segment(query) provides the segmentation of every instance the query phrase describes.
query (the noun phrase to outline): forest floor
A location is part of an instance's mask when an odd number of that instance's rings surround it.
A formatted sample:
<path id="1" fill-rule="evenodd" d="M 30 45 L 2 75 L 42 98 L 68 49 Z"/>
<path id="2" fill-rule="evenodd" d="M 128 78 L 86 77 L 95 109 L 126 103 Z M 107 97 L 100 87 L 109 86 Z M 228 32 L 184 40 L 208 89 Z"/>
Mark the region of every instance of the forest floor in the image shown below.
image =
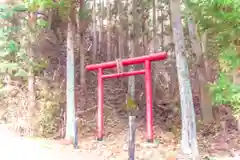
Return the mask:
<path id="1" fill-rule="evenodd" d="M 127 144 L 127 137 L 128 123 L 127 118 L 121 118 L 111 109 L 109 112 L 105 107 L 105 123 L 104 130 L 105 134 L 104 141 L 100 142 L 96 141 L 95 134 L 96 136 L 96 124 L 94 114 L 87 114 L 81 118 L 91 120 L 90 123 L 86 123 L 80 127 L 79 144 L 82 150 L 90 151 L 102 156 L 106 159 L 127 160 L 128 153 Z M 145 119 L 137 121 L 136 140 L 136 151 L 135 155 L 137 160 L 165 160 L 170 155 L 177 154 L 180 149 L 180 125 L 181 121 L 177 115 L 173 115 L 163 119 L 163 116 L 155 112 L 154 143 L 150 144 L 146 142 L 145 135 Z M 230 120 L 226 121 L 225 132 L 221 126 L 221 122 L 217 122 L 206 125 L 203 125 L 197 122 L 198 142 L 200 152 L 202 159 L 221 160 L 236 159 L 240 160 L 240 138 L 239 133 L 234 125 L 234 121 Z M 166 119 L 171 121 L 167 123 Z"/>
<path id="2" fill-rule="evenodd" d="M 100 142 L 96 140 L 95 133 L 96 135 L 95 122 L 93 121 L 89 124 L 82 125 L 79 134 L 79 149 L 75 149 L 70 145 L 66 145 L 63 140 L 53 140 L 38 138 L 21 137 L 13 133 L 0 125 L 0 138 L 1 146 L 0 144 L 1 159 L 8 160 L 22 159 L 26 160 L 30 159 L 39 160 L 52 160 L 56 159 L 60 160 L 64 160 L 68 159 L 75 160 L 87 159 L 92 160 L 98 159 L 99 160 L 128 160 L 127 137 L 127 121 L 122 122 L 114 116 L 110 119 L 109 117 L 105 124 L 105 135 L 104 140 Z M 237 131 L 233 129 L 224 132 L 220 130 L 214 133 L 212 129 L 216 130 L 216 124 L 205 126 L 198 130 L 198 137 L 199 147 L 202 159 L 221 160 L 240 160 L 240 156 L 232 155 L 239 153 L 240 149 L 240 137 Z M 154 143 L 150 144 L 145 141 L 145 130 L 144 121 L 137 122 L 136 141 L 136 160 L 167 160 L 170 154 L 172 155 L 178 153 L 179 149 L 179 130 L 175 132 L 171 131 L 162 130 L 163 126 L 155 125 L 154 128 L 155 137 Z"/>
<path id="3" fill-rule="evenodd" d="M 179 137 L 177 137 L 171 132 L 167 132 L 163 131 L 156 126 L 154 130 L 155 132 L 155 137 L 154 143 L 150 144 L 145 141 L 145 127 L 139 126 L 136 133 L 136 160 L 166 160 L 171 155 L 176 155 L 178 152 L 180 147 L 179 144 Z M 81 135 L 80 139 L 80 147 L 82 150 L 91 151 L 98 155 L 103 156 L 107 160 L 127 160 L 128 155 L 127 142 L 127 129 L 123 127 L 106 127 L 106 135 L 104 141 L 98 143 L 95 139 L 94 134 L 87 136 Z M 229 160 L 236 159 L 240 160 L 239 155 L 233 155 L 239 153 L 240 149 L 240 136 L 235 132 L 231 132 L 225 139 L 222 132 L 215 135 L 211 135 L 205 136 L 198 135 L 198 139 L 200 152 L 202 159 L 221 160 Z"/>

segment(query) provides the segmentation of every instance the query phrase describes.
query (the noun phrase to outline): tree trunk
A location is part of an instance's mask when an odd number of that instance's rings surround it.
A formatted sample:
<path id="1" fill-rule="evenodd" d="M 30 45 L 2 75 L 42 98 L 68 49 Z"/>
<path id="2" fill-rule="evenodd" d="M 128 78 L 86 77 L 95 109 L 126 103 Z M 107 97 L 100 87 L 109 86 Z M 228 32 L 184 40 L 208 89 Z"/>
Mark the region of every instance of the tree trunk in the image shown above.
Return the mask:
<path id="1" fill-rule="evenodd" d="M 158 48 L 157 45 L 158 45 L 157 40 L 157 27 L 158 23 L 157 20 L 158 14 L 156 13 L 158 13 L 156 5 L 158 4 L 158 2 L 157 4 L 158 0 L 152 0 L 153 6 L 153 18 L 152 16 L 153 24 L 153 33 L 152 31 L 153 43 L 154 43 L 153 46 L 153 51 L 156 52 Z"/>
<path id="2" fill-rule="evenodd" d="M 201 46 L 203 54 L 204 55 L 208 54 L 207 53 L 207 42 L 208 44 L 207 40 L 208 42 L 207 38 L 208 40 L 207 36 L 208 34 L 206 30 L 201 36 Z M 208 61 L 206 60 L 204 61 L 205 73 L 206 71 L 205 76 L 206 80 L 208 80 L 208 82 L 211 78 L 209 77 L 211 77 L 210 72 L 210 68 L 208 66 Z"/>
<path id="3" fill-rule="evenodd" d="M 145 4 L 143 3 L 141 3 L 141 9 L 142 17 L 141 24 L 142 40 L 143 51 L 142 52 L 144 56 L 147 52 L 148 54 L 148 31 L 149 33 L 147 24 L 149 13 L 150 12 L 146 12 L 145 8 Z"/>
<path id="4" fill-rule="evenodd" d="M 240 132 L 240 118 L 238 116 L 237 118 L 237 127 L 239 134 Z"/>
<path id="5" fill-rule="evenodd" d="M 92 13 L 93 21 L 92 23 L 93 27 L 93 62 L 97 61 L 96 60 L 97 54 L 97 42 L 96 27 L 96 0 L 94 0 L 93 3 Z"/>
<path id="6" fill-rule="evenodd" d="M 156 8 L 157 0 L 152 0 L 152 7 L 153 5 L 152 13 L 153 29 L 152 33 L 153 43 L 153 50 L 151 51 L 156 52 L 158 48 L 157 45 L 158 45 L 157 43 L 157 39 L 156 35 L 157 31 L 157 21 L 156 23 L 157 12 Z M 155 97 L 157 91 L 157 87 L 156 84 L 159 74 L 158 70 L 159 68 L 157 67 L 157 63 L 159 64 L 159 62 L 153 62 L 152 63 L 153 76 L 153 100 L 157 99 Z"/>
<path id="7" fill-rule="evenodd" d="M 35 77 L 34 70 L 33 66 L 30 66 L 28 74 L 28 93 L 29 97 L 28 102 L 29 102 L 28 109 L 28 119 L 26 120 L 32 120 L 33 122 L 34 113 L 35 115 L 36 105 L 36 98 L 35 81 Z M 32 61 L 34 61 L 34 54 L 31 45 L 36 41 L 34 33 L 30 33 L 30 44 L 28 53 L 31 60 Z M 35 31 L 36 23 L 36 16 L 34 14 L 30 13 L 29 19 L 29 23 L 30 31 Z M 30 123 L 28 129 L 29 134 L 32 134 L 32 131 L 33 127 L 29 127 L 33 125 L 32 122 L 28 122 Z"/>
<path id="8" fill-rule="evenodd" d="M 29 112 L 28 117 L 29 119 L 27 120 L 32 120 L 32 122 L 30 122 L 30 125 L 34 125 L 31 123 L 35 120 L 31 118 L 35 117 L 34 116 L 36 108 L 36 97 L 35 82 L 35 76 L 33 71 L 33 67 L 29 67 L 32 69 L 29 70 L 28 79 L 28 89 L 29 97 L 28 114 Z M 31 127 L 27 129 L 29 129 L 29 134 L 33 134 L 32 133 L 31 129 L 34 129 Z"/>
<path id="9" fill-rule="evenodd" d="M 183 27 L 181 21 L 180 0 L 172 0 L 170 1 L 171 5 L 171 19 L 172 23 L 173 37 L 175 44 L 176 63 L 177 71 L 179 85 L 180 97 L 181 107 L 182 127 L 181 148 L 182 154 L 188 156 L 192 155 L 193 160 L 194 159 L 199 159 L 198 145 L 197 144 L 196 129 L 195 114 L 193 102 L 191 86 L 190 82 L 189 75 L 188 65 L 186 57 L 184 53 L 186 51 L 184 41 Z"/>
<path id="10" fill-rule="evenodd" d="M 107 1 L 107 59 L 108 61 L 111 60 L 111 4 L 110 2 L 112 1 L 108 0 Z"/>
<path id="11" fill-rule="evenodd" d="M 73 141 L 75 138 L 75 95 L 74 90 L 75 86 L 74 67 L 74 32 L 75 28 L 71 19 L 70 18 L 68 23 L 67 38 L 67 66 L 66 70 L 67 74 L 67 83 L 66 92 L 67 96 L 66 119 L 66 130 L 65 139 L 68 141 L 73 142 Z"/>
<path id="12" fill-rule="evenodd" d="M 161 25 L 158 23 L 164 24 L 163 19 L 162 22 L 160 22 L 158 20 L 159 15 L 158 14 L 158 4 L 159 4 L 158 0 L 152 0 L 153 6 L 153 14 L 152 18 L 153 24 L 153 30 L 152 34 L 153 42 L 153 52 L 155 53 L 159 51 L 159 45 L 160 45 L 158 41 L 159 38 L 158 33 L 158 29 L 159 29 L 158 25 Z M 152 63 L 153 69 L 153 100 L 156 100 L 156 95 L 158 91 L 159 88 L 161 88 L 161 86 L 157 86 L 157 83 L 159 78 L 161 74 L 166 72 L 165 69 L 164 64 L 160 62 L 154 62 Z M 161 28 L 161 36 L 163 36 L 164 32 L 164 28 Z M 161 39 L 161 44 L 162 44 L 164 39 Z M 164 46 L 161 46 L 161 50 L 163 47 Z"/>
<path id="13" fill-rule="evenodd" d="M 119 20 L 118 35 L 118 51 L 119 55 L 118 56 L 119 58 L 123 58 L 124 54 L 124 42 L 123 31 L 124 33 L 123 26 L 124 21 L 123 23 L 122 13 L 124 12 L 123 9 L 123 5 L 121 1 L 117 1 L 118 5 L 118 14 L 120 21 Z"/>
<path id="14" fill-rule="evenodd" d="M 104 27 L 103 23 L 104 17 L 104 0 L 99 0 L 100 6 L 100 16 L 99 17 L 100 21 L 100 25 L 99 29 L 100 27 L 99 32 L 99 43 L 98 41 L 99 47 L 98 48 L 100 55 L 102 51 L 102 45 L 103 35 Z"/>
<path id="15" fill-rule="evenodd" d="M 130 57 L 134 57 L 135 55 L 135 35 L 136 37 L 135 33 L 136 9 L 136 0 L 129 0 L 128 3 L 129 7 L 128 8 L 129 17 L 128 15 L 129 33 L 128 32 L 129 40 L 129 45 Z M 133 98 L 135 101 L 135 76 L 130 76 L 128 79 L 128 92 L 132 99 Z M 129 72 L 133 71 L 135 67 L 133 65 L 129 67 Z"/>
<path id="16" fill-rule="evenodd" d="M 81 28 L 82 28 L 81 24 L 82 24 L 80 19 L 78 17 L 77 22 L 77 32 L 76 36 L 77 38 L 76 40 L 79 53 L 78 52 L 80 59 L 80 63 L 79 61 L 80 65 L 80 94 L 81 92 L 80 99 L 80 103 L 82 107 L 85 106 L 85 100 L 86 96 L 85 94 L 86 92 L 85 87 L 86 89 L 85 85 L 86 87 L 85 78 L 86 80 L 85 75 L 85 54 L 83 42 L 84 34 L 84 32 L 81 32 Z M 84 8 L 84 4 L 84 3 L 80 5 L 82 6 L 79 6 L 79 10 L 83 9 Z"/>
<path id="17" fill-rule="evenodd" d="M 161 30 L 160 28 L 161 34 L 161 39 L 160 37 L 161 43 L 161 49 L 163 52 L 164 48 L 164 22 L 163 18 L 164 12 L 164 0 L 161 0 L 161 4 L 163 4 L 161 6 L 160 13 L 162 21 L 160 27 L 161 25 Z M 159 18 L 157 17 L 156 19 L 158 23 L 159 19 L 158 21 Z"/>
<path id="18" fill-rule="evenodd" d="M 83 35 L 80 35 L 80 42 L 79 40 L 80 48 L 80 54 L 79 52 L 80 56 L 80 75 L 81 73 L 80 78 L 80 82 L 81 88 L 82 98 L 81 102 L 83 102 L 82 105 L 85 104 L 85 97 L 86 99 L 85 94 L 86 89 L 85 85 L 86 87 L 85 78 L 86 80 L 85 75 L 85 56 L 83 42 Z"/>
<path id="19" fill-rule="evenodd" d="M 204 62 L 204 56 L 202 50 L 200 41 L 197 40 L 197 36 L 194 34 L 196 33 L 195 30 L 196 28 L 194 23 L 191 18 L 189 18 L 188 23 L 189 34 L 191 42 L 191 46 L 193 51 L 197 58 L 197 69 L 198 79 L 197 79 L 199 87 L 200 95 L 200 105 L 202 117 L 203 122 L 207 122 L 206 123 L 214 121 L 212 108 L 211 102 L 211 98 L 207 85 L 206 70 Z"/>
<path id="20" fill-rule="evenodd" d="M 172 52 L 173 50 L 173 46 L 175 46 L 171 44 L 174 44 L 172 27 L 172 22 L 170 21 L 170 32 L 168 46 L 165 48 L 164 48 L 167 52 L 168 50 L 169 58 L 170 60 L 171 58 L 171 62 L 170 62 L 172 67 L 171 68 L 170 74 L 171 76 L 171 82 L 169 87 L 169 91 L 170 91 L 169 95 L 173 95 L 171 96 L 175 98 L 173 99 L 179 99 L 178 97 L 179 93 L 178 88 L 178 80 L 176 75 L 177 71 L 175 64 L 175 58 L 176 60 L 174 52 Z M 169 1 L 168 5 L 169 9 L 169 18 L 170 20 L 172 19 L 171 16 L 171 4 Z"/>

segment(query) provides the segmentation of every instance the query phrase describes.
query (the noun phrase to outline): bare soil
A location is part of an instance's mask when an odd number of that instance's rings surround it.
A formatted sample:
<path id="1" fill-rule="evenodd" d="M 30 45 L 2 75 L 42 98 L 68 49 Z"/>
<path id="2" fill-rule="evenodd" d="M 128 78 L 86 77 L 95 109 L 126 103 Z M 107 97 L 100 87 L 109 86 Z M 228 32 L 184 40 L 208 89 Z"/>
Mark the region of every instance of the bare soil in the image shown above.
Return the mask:
<path id="1" fill-rule="evenodd" d="M 17 160 L 15 159 L 26 160 L 30 159 L 39 160 L 64 160 L 68 159 L 75 160 L 86 160 L 84 159 L 93 160 L 97 159 L 100 160 L 128 160 L 127 137 L 127 122 L 125 123 L 114 116 L 111 118 L 108 117 L 105 121 L 105 135 L 104 140 L 100 142 L 96 140 L 95 133 L 96 135 L 95 124 L 95 120 L 80 126 L 79 139 L 79 149 L 73 149 L 72 145 L 66 145 L 63 140 L 54 140 L 38 138 L 21 137 L 11 132 L 5 125 L 0 125 L 0 145 L 1 159 L 8 160 Z M 240 137 L 237 131 L 233 129 L 226 130 L 224 134 L 215 124 L 207 126 L 202 126 L 198 127 L 198 137 L 199 147 L 202 159 L 223 160 L 240 160 L 239 154 L 240 148 Z M 179 141 L 180 133 L 179 129 L 168 131 L 162 129 L 164 126 L 157 123 L 154 128 L 155 138 L 154 143 L 150 144 L 145 141 L 145 128 L 144 121 L 139 121 L 137 124 L 136 139 L 136 160 L 170 160 L 169 157 L 177 154 L 179 150 Z"/>
<path id="2" fill-rule="evenodd" d="M 96 159 L 101 160 L 127 160 L 128 158 L 127 154 L 126 131 L 124 130 L 113 133 L 108 134 L 108 136 L 101 142 L 96 141 L 94 135 L 90 136 L 89 135 L 84 138 L 82 136 L 79 142 L 79 149 L 73 149 L 71 145 L 65 145 L 60 141 L 43 139 L 37 138 L 33 138 L 21 137 L 2 127 L 1 126 L 0 135 L 0 139 L 1 143 L 0 147 L 1 155 L 1 159 L 8 160 L 24 159 L 25 160 L 31 159 L 38 160 L 64 160 L 68 159 L 75 160 L 85 159 L 94 160 Z M 152 144 L 146 143 L 144 139 L 143 131 L 138 130 L 137 134 L 136 147 L 136 160 L 166 160 L 169 156 L 177 153 L 179 146 L 176 139 L 172 133 L 162 133 L 162 137 L 156 136 L 156 141 Z M 206 142 L 209 146 L 204 146 L 204 141 L 200 144 L 202 159 L 207 155 L 209 157 L 213 157 L 217 160 L 223 160 L 240 159 L 239 157 L 230 155 L 229 150 L 229 143 L 224 144 L 220 144 L 217 142 L 220 138 L 215 137 L 212 141 Z"/>

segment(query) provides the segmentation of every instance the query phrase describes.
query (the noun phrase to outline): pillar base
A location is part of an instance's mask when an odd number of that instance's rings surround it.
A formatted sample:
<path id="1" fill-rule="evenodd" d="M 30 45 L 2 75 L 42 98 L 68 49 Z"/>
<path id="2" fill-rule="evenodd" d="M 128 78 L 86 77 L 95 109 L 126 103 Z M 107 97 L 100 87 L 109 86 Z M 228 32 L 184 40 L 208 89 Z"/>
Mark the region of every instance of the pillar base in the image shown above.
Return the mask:
<path id="1" fill-rule="evenodd" d="M 153 139 L 147 139 L 148 144 L 149 143 L 153 143 Z"/>
<path id="2" fill-rule="evenodd" d="M 79 149 L 79 146 L 77 145 L 72 146 L 75 148 L 73 149 Z"/>
<path id="3" fill-rule="evenodd" d="M 103 137 L 99 138 L 97 138 L 97 141 L 103 141 Z"/>
<path id="4" fill-rule="evenodd" d="M 177 154 L 176 159 L 177 160 L 188 160 L 193 159 L 192 154 L 185 154 L 181 152 Z"/>

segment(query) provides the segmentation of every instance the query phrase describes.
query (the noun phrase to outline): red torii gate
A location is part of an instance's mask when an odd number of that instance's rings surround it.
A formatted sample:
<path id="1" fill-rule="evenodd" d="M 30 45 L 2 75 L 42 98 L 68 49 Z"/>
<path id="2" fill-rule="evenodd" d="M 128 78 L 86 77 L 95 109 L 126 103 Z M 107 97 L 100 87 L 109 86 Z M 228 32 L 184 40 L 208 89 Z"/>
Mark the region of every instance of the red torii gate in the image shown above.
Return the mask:
<path id="1" fill-rule="evenodd" d="M 104 97 L 104 93 L 103 80 L 109 78 L 117 78 L 127 76 L 132 76 L 140 74 L 145 74 L 145 79 L 146 101 L 146 135 L 147 141 L 152 142 L 153 140 L 153 128 L 152 107 L 152 82 L 151 65 L 151 61 L 154 61 L 163 60 L 167 58 L 167 52 L 157 52 L 159 53 L 151 54 L 146 56 L 138 57 L 134 58 L 124 59 L 118 62 L 119 61 L 112 61 L 99 64 L 95 64 L 87 65 L 86 68 L 88 70 L 98 70 L 98 100 L 97 121 L 97 139 L 102 141 L 103 137 L 103 111 Z M 127 72 L 123 72 L 111 74 L 104 75 L 102 70 L 109 68 L 114 68 L 119 66 L 117 65 L 126 66 L 136 64 L 142 64 L 140 63 L 144 63 L 144 69 L 142 70 Z"/>

